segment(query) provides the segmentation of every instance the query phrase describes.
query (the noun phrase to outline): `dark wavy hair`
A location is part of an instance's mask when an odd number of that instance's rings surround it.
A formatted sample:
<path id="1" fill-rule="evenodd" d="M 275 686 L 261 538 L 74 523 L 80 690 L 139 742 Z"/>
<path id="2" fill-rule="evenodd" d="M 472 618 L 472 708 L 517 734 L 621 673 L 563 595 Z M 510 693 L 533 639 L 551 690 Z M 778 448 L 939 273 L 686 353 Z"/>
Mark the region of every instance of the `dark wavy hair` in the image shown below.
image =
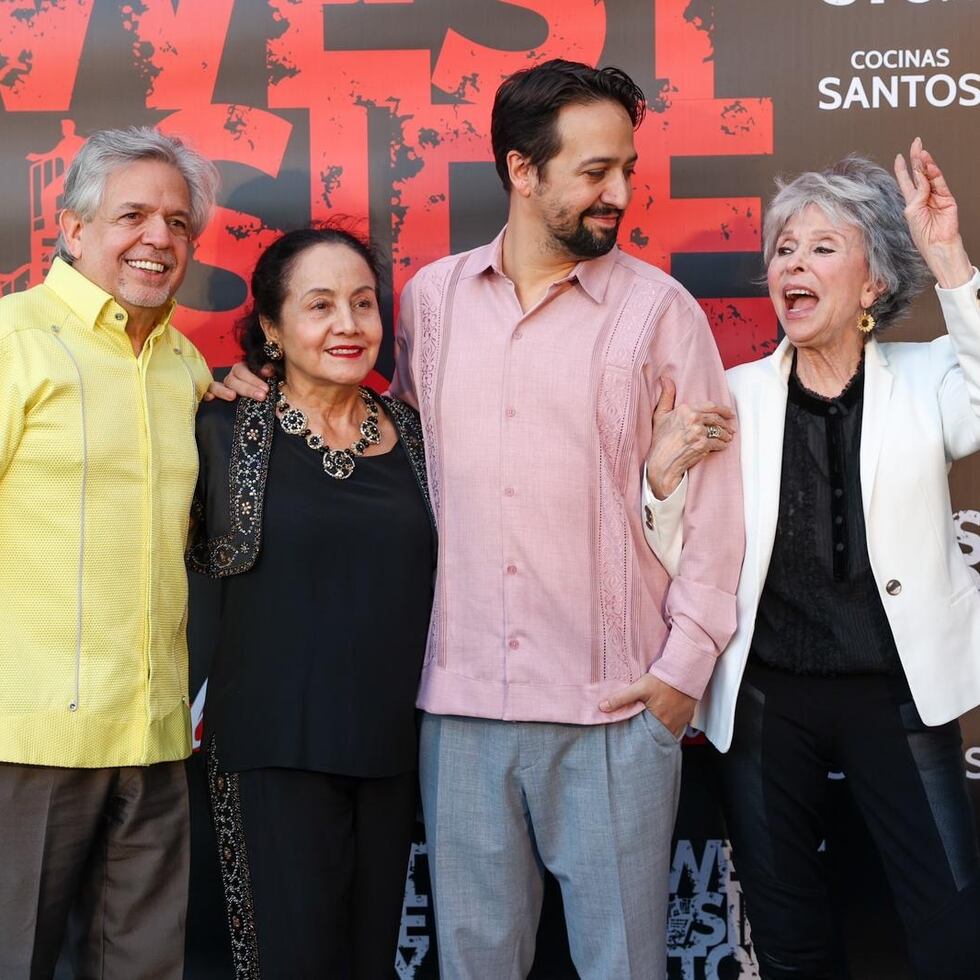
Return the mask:
<path id="1" fill-rule="evenodd" d="M 271 361 L 263 350 L 266 339 L 260 321 L 261 316 L 275 323 L 279 322 L 293 269 L 299 257 L 309 249 L 321 245 L 339 245 L 349 248 L 363 259 L 372 273 L 377 293 L 381 278 L 381 267 L 374 247 L 337 220 L 326 224 L 321 224 L 284 233 L 261 254 L 253 272 L 250 283 L 252 303 L 248 313 L 236 323 L 235 336 L 241 347 L 246 365 L 257 375 L 266 365 L 272 365 L 279 380 L 283 375 L 282 361 Z"/>
<path id="2" fill-rule="evenodd" d="M 561 144 L 557 123 L 559 113 L 566 105 L 585 105 L 603 101 L 615 102 L 623 106 L 635 129 L 640 125 L 647 110 L 643 92 L 623 70 L 613 67 L 595 68 L 583 63 L 554 59 L 510 75 L 497 90 L 492 111 L 491 136 L 496 169 L 506 192 L 511 190 L 506 157 L 511 150 L 519 151 L 541 173 L 546 163 L 560 152 Z"/>

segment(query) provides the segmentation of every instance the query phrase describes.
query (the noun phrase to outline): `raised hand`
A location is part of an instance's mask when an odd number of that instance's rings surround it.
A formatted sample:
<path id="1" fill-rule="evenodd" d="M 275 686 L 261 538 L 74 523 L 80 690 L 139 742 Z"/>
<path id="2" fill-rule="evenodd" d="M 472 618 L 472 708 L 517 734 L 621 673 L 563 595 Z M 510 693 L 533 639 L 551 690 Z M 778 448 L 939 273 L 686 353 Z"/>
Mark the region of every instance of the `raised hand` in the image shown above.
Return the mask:
<path id="1" fill-rule="evenodd" d="M 895 175 L 906 203 L 905 214 L 913 240 L 941 287 L 952 288 L 963 284 L 972 278 L 972 266 L 963 246 L 959 228 L 957 203 L 938 165 L 918 137 L 911 144 L 908 165 L 901 153 L 895 159 Z"/>
<path id="2" fill-rule="evenodd" d="M 709 403 L 675 406 L 676 388 L 671 378 L 663 377 L 661 381 L 662 391 L 653 415 L 653 439 L 647 462 L 647 478 L 654 495 L 663 500 L 675 490 L 686 471 L 711 453 L 725 448 L 731 442 L 735 430 L 733 410 L 726 406 Z"/>

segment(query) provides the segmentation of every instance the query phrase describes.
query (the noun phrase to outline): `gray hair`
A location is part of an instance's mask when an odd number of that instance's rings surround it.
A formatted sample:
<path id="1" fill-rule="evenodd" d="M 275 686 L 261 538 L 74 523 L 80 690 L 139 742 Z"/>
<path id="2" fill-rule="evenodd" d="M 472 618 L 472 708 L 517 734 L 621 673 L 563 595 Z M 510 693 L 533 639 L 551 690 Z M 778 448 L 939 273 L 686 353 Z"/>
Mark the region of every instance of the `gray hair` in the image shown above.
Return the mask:
<path id="1" fill-rule="evenodd" d="M 66 175 L 64 188 L 63 208 L 74 212 L 85 222 L 92 220 L 102 202 L 108 177 L 120 168 L 144 160 L 161 161 L 174 167 L 183 177 L 188 187 L 190 199 L 189 223 L 191 240 L 198 238 L 210 219 L 213 211 L 219 178 L 217 169 L 210 161 L 189 147 L 179 137 L 166 135 L 153 128 L 136 126 L 123 129 L 103 130 L 92 133 L 75 157 Z M 73 259 L 63 235 L 59 233 L 54 253 L 70 264 Z"/>
<path id="2" fill-rule="evenodd" d="M 776 181 L 778 190 L 768 208 L 763 225 L 763 252 L 767 267 L 774 256 L 779 236 L 789 220 L 812 204 L 820 208 L 835 224 L 855 226 L 861 234 L 871 279 L 884 285 L 884 292 L 869 309 L 877 322 L 875 333 L 893 323 L 906 314 L 914 298 L 929 281 L 927 268 L 911 237 L 904 214 L 904 198 L 893 176 L 870 160 L 856 155 L 850 155 L 822 172 L 804 172 L 790 182 Z"/>

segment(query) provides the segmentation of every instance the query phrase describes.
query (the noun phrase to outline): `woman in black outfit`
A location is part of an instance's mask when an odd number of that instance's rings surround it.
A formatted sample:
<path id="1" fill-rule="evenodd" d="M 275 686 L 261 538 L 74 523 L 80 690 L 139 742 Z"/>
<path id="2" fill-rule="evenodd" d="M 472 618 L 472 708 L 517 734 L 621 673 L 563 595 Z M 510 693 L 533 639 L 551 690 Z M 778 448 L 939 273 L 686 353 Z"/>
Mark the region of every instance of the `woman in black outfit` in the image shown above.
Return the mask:
<path id="1" fill-rule="evenodd" d="M 416 806 L 416 739 L 414 701 L 429 619 L 436 548 L 418 417 L 410 407 L 361 386 L 375 363 L 382 336 L 375 259 L 367 245 L 341 229 L 319 228 L 287 232 L 262 254 L 252 278 L 253 309 L 238 328 L 246 361 L 254 371 L 274 365 L 273 396 L 265 401 L 212 402 L 200 407 L 197 424 L 200 470 L 190 562 L 193 569 L 222 579 L 219 637 L 209 679 L 205 737 L 211 801 L 237 977 L 392 977 Z"/>

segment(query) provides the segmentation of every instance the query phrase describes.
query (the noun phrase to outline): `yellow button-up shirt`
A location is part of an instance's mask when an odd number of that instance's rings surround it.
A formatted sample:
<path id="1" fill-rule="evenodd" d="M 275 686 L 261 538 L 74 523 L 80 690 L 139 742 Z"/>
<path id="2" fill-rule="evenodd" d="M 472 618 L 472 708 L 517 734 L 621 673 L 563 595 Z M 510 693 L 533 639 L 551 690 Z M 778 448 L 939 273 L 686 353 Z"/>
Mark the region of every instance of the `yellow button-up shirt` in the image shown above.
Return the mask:
<path id="1" fill-rule="evenodd" d="M 43 285 L 0 299 L 0 761 L 72 767 L 142 765 L 184 758 L 190 751 L 186 627 L 187 585 L 183 558 L 190 505 L 198 464 L 194 435 L 195 410 L 211 376 L 197 349 L 170 324 L 173 305 L 136 356 L 126 331 L 127 314 L 111 297 L 61 260 L 56 260 Z"/>

